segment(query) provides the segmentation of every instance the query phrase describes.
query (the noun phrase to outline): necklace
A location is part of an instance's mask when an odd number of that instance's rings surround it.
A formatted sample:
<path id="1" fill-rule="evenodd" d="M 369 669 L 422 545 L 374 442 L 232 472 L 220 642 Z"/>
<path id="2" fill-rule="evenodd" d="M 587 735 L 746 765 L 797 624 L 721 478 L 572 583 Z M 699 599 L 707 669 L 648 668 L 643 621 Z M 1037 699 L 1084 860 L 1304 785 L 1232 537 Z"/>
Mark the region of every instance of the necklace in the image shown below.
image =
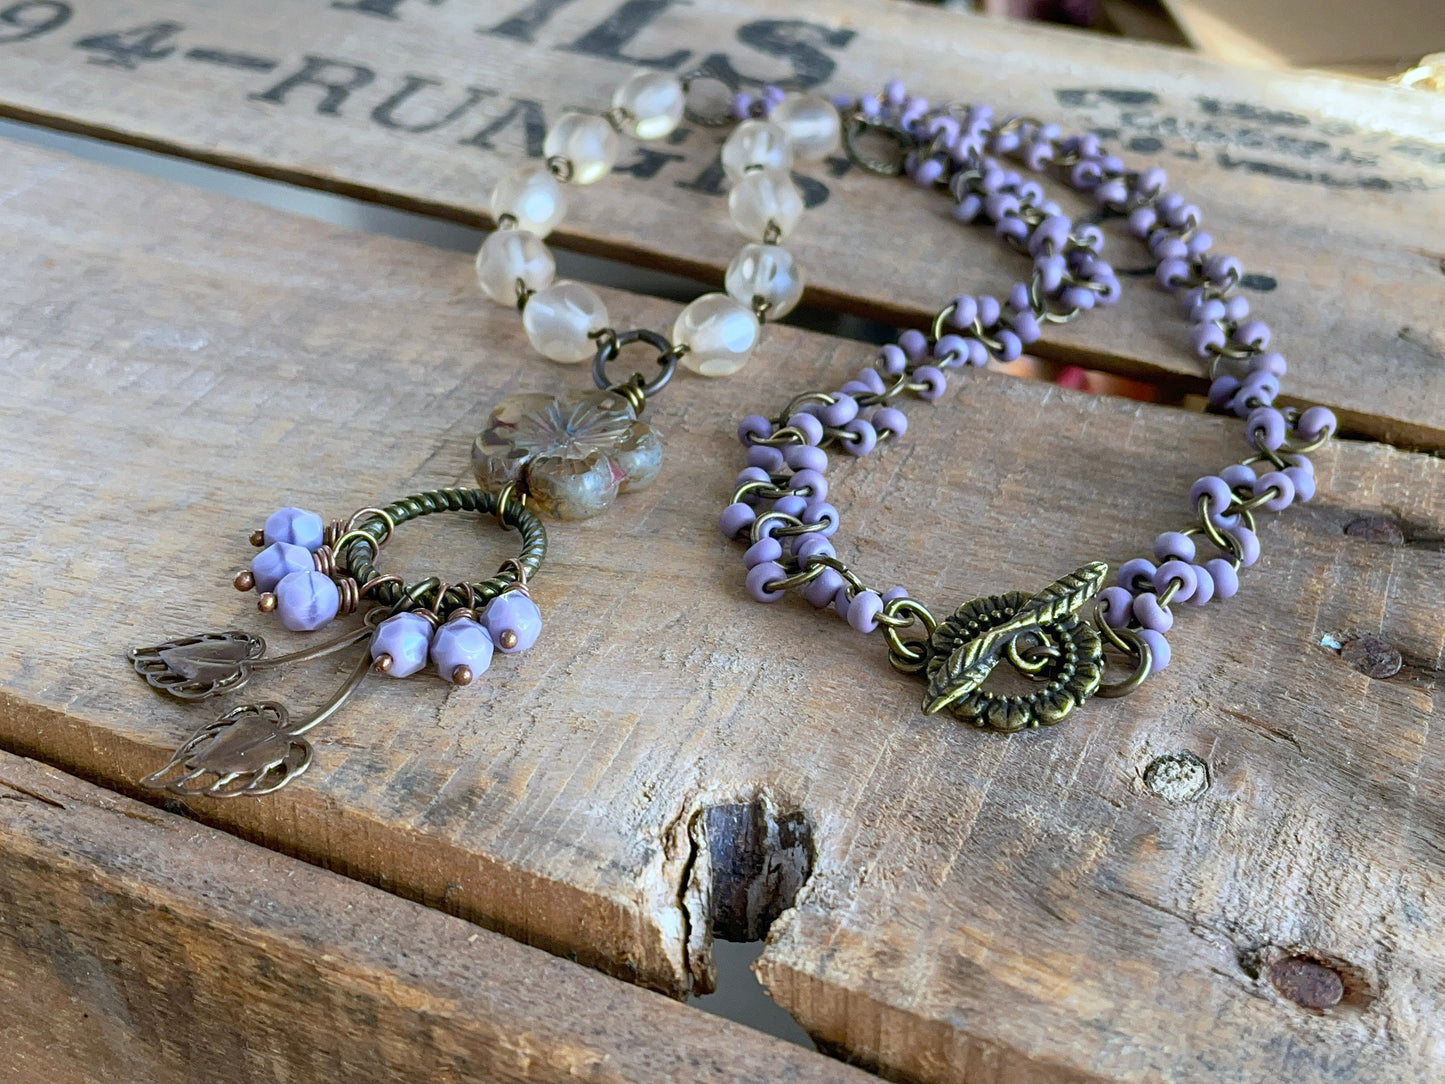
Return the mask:
<path id="1" fill-rule="evenodd" d="M 1256 512 L 1278 512 L 1315 494 L 1310 453 L 1330 438 L 1338 423 L 1325 407 L 1275 409 L 1285 359 L 1269 349 L 1271 332 L 1235 291 L 1243 276 L 1237 259 L 1213 254 L 1197 208 L 1167 189 L 1162 169 L 1130 170 L 1092 135 L 1063 138 L 1056 127 L 1022 116 L 996 123 L 988 106 L 932 108 L 894 80 L 878 95 L 842 100 L 845 146 L 853 160 L 877 173 L 907 173 L 922 187 L 948 192 L 958 221 L 991 224 L 996 235 L 1033 262 L 1031 278 L 1013 285 L 1002 303 L 990 296 L 956 296 L 939 311 L 927 333 L 907 329 L 852 380 L 835 390 L 796 395 L 773 419 L 751 414 L 737 428 L 748 462 L 718 523 L 723 534 L 745 544 L 746 588 L 753 599 L 770 604 L 796 588 L 816 607 L 832 606 L 858 633 L 883 632 L 893 668 L 925 679 L 924 712 L 950 711 L 964 723 L 1007 732 L 1059 722 L 1093 695 L 1123 696 L 1169 665 L 1174 602 L 1201 605 L 1236 594 L 1239 570 L 1259 560 Z M 1157 536 L 1151 558 L 1126 561 L 1106 588 L 1107 564 L 1092 561 L 1033 594 L 1019 591 L 967 601 L 942 621 L 902 589 L 875 590 L 836 555 L 839 511 L 826 501 L 829 448 L 860 457 L 907 432 L 906 399 L 939 400 L 951 369 L 1012 360 L 1039 336 L 1042 323 L 1062 323 L 1119 298 L 1118 278 L 1100 256 L 1104 235 L 1093 225 L 1076 226 L 1010 165 L 1040 174 L 1050 171 L 1093 201 L 1104 215 L 1127 216 L 1129 232 L 1146 244 L 1157 265 L 1154 278 L 1180 300 L 1195 352 L 1210 363 L 1209 405 L 1243 417 L 1250 456 L 1194 483 L 1188 497 L 1196 517 L 1186 528 Z M 1035 684 L 1029 693 L 990 691 L 984 684 L 1003 661 Z M 1105 684 L 1106 651 L 1117 652 L 1133 665 L 1129 678 Z M 772 96 L 735 103 L 739 112 L 767 114 Z M 1201 556 L 1201 542 L 1218 556 Z"/>

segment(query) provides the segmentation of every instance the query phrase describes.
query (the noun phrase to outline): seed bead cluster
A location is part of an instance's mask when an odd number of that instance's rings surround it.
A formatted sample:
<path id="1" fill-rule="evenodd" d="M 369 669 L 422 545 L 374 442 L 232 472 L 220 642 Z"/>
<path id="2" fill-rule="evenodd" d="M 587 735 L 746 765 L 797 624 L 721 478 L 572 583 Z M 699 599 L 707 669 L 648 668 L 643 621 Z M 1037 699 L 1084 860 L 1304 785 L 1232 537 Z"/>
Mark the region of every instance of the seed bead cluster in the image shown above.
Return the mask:
<path id="1" fill-rule="evenodd" d="M 1118 571 L 1118 585 L 1101 591 L 1094 619 L 1113 646 L 1138 658 L 1145 676 L 1169 665 L 1172 604 L 1230 598 L 1239 589 L 1238 572 L 1260 558 L 1255 512 L 1281 510 L 1315 494 L 1310 453 L 1330 438 L 1338 423 L 1327 408 L 1279 409 L 1273 405 L 1286 362 L 1269 348 L 1270 332 L 1235 291 L 1244 278 L 1238 260 L 1213 254 L 1197 208 L 1167 189 L 1163 169 L 1131 170 L 1091 134 L 1063 138 L 1057 127 L 1019 116 L 996 123 L 988 106 L 934 108 L 894 80 L 879 95 L 834 100 L 848 124 L 889 133 L 906 151 L 903 168 L 922 187 L 948 192 L 958 221 L 991 225 L 996 235 L 1033 261 L 1031 277 L 1010 287 L 1003 301 L 988 295 L 954 297 L 938 314 L 927 333 L 909 328 L 839 390 L 801 394 L 774 418 L 748 415 L 737 428 L 748 462 L 718 523 L 723 535 L 745 543 L 746 589 L 759 602 L 774 602 L 795 587 L 816 607 L 831 606 L 859 632 L 885 631 L 896 662 L 916 662 L 922 649 L 898 633 L 918 623 L 931 635 L 935 619 L 902 588 L 871 588 L 838 559 L 833 541 L 841 517 L 826 499 L 830 448 L 861 457 L 908 428 L 902 406 L 912 397 L 934 402 L 944 394 L 950 369 L 1012 359 L 1039 337 L 1042 323 L 1066 321 L 1119 299 L 1118 277 L 1100 255 L 1104 236 L 1093 224 L 1077 225 L 1015 168 L 1053 175 L 1092 199 L 1104 215 L 1127 216 L 1130 233 L 1145 242 L 1156 262 L 1156 281 L 1178 297 L 1195 351 L 1210 361 L 1210 405 L 1243 417 L 1250 456 L 1192 485 L 1189 500 L 1196 522 L 1156 538 L 1152 558 L 1127 561 Z M 737 112 L 766 113 L 772 96 L 734 102 Z"/>

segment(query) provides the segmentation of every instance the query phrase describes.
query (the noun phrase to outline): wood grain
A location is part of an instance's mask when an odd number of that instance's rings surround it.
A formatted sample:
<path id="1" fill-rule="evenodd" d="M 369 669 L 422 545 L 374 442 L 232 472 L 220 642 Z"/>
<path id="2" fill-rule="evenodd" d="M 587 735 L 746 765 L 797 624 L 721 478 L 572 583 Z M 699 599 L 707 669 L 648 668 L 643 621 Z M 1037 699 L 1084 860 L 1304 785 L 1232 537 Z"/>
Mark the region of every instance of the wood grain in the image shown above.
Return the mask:
<path id="1" fill-rule="evenodd" d="M 744 932 L 778 901 L 746 902 L 739 877 L 762 894 L 813 861 L 795 906 L 775 921 L 760 968 L 774 995 L 831 1051 L 901 1079 L 1418 1079 L 1437 1075 L 1444 981 L 1440 738 L 1431 731 L 1441 691 L 1445 487 L 1438 458 L 1341 441 L 1319 457 L 1320 497 L 1263 528 L 1265 557 L 1230 604 L 1179 614 L 1171 669 L 1129 700 L 1097 703 L 1056 731 L 1002 739 L 919 714 L 921 686 L 889 670 L 882 648 L 797 600 L 764 609 L 745 599 L 737 554 L 712 527 L 740 459 L 731 433 L 739 416 L 850 376 L 867 357 L 860 345 L 775 326 L 750 378 L 719 382 L 681 378 L 648 412 L 668 444 L 662 479 L 593 522 L 557 526 L 536 593 L 549 624 L 543 642 L 462 691 L 428 678 L 378 683 L 315 734 L 318 764 L 296 787 L 263 802 L 195 804 L 190 813 L 242 836 L 669 993 L 708 987 L 711 918 Z M 466 477 L 468 443 L 495 398 L 515 390 L 583 386 L 585 374 L 535 360 L 512 312 L 480 303 L 466 256 L 351 232 L 15 145 L 0 157 L 0 235 L 8 238 L 0 301 L 0 356 L 11 379 L 0 409 L 0 460 L 7 464 L 0 551 L 0 743 L 122 790 L 212 712 L 161 701 L 127 670 L 127 646 L 207 627 L 267 627 L 229 583 L 252 526 L 283 501 L 337 513 Z M 938 407 L 915 409 L 907 440 L 830 477 L 845 523 L 839 552 L 873 581 L 900 581 L 938 611 L 980 594 L 1038 587 L 1091 558 L 1119 563 L 1183 520 L 1190 481 L 1242 455 L 1237 421 L 1084 395 L 984 372 L 969 376 Z M 397 532 L 388 567 L 455 578 L 505 555 L 506 539 L 459 519 Z M 1321 1011 L 1288 1000 L 1271 979 L 1318 958 L 1343 986 L 1343 1001 Z M 319 703 L 346 668 L 344 660 L 258 683 L 293 706 Z M 1400 652 L 1402 668 L 1383 681 L 1352 667 L 1342 646 L 1365 632 Z M 608 291 L 618 326 L 669 327 L 677 306 Z M 1209 785 L 1195 801 L 1166 802 L 1192 792 L 1150 764 L 1186 752 L 1202 761 Z"/>
<path id="2" fill-rule="evenodd" d="M 257 7 L 214 0 L 86 0 L 59 26 L 39 32 L 42 7 L 23 5 L 31 31 L 0 31 L 0 112 L 482 225 L 493 180 L 528 154 L 539 155 L 546 120 L 565 107 L 597 107 L 640 58 L 680 72 L 715 56 L 749 79 L 867 93 L 901 72 L 930 100 L 979 100 L 1101 133 L 1133 163 L 1162 165 L 1203 214 L 1220 250 L 1239 256 L 1254 277 L 1250 296 L 1291 362 L 1289 395 L 1335 407 L 1350 430 L 1411 447 L 1445 449 L 1445 334 L 1439 302 L 1445 253 L 1445 105 L 1434 95 L 1313 75 L 1229 68 L 1179 51 L 872 0 L 738 2 L 697 5 L 590 0 L 485 6 L 393 0 L 323 4 L 286 0 Z M 958 229 L 939 198 L 853 171 L 839 158 L 810 173 L 812 199 L 825 198 L 790 241 L 807 274 L 813 303 L 900 320 L 924 319 L 959 291 L 1001 291 L 1026 269 L 985 231 Z M 720 135 L 694 129 L 623 163 L 630 173 L 578 193 L 557 242 L 716 281 L 737 247 L 714 169 Z M 1131 275 L 1123 308 L 1052 332 L 1039 351 L 1053 357 L 1197 388 L 1201 380 L 1171 301 L 1151 287 L 1148 254 L 1136 243 L 1116 236 L 1109 257 Z"/>
<path id="3" fill-rule="evenodd" d="M 103 790 L 31 761 L 0 753 L 0 991 L 7 1081 L 305 1081 L 656 1081 L 865 1081 L 862 1073 L 419 906 Z"/>

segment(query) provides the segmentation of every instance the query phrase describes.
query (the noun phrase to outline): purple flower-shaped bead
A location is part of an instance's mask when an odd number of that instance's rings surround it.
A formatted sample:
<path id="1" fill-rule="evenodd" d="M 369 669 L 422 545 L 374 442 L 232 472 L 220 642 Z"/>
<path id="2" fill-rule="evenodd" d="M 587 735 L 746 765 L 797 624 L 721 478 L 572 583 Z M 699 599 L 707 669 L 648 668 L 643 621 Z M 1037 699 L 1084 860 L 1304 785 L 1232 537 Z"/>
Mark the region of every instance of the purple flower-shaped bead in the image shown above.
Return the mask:
<path id="1" fill-rule="evenodd" d="M 318 514 L 293 507 L 285 507 L 271 514 L 266 520 L 263 531 L 264 539 L 267 545 L 282 542 L 302 547 L 309 551 L 315 551 L 323 544 L 324 522 Z"/>
<path id="2" fill-rule="evenodd" d="M 459 685 L 466 685 L 488 669 L 493 655 L 494 643 L 486 628 L 476 621 L 466 617 L 456 617 L 442 624 L 433 635 L 430 651 L 431 661 L 442 677 Z"/>
<path id="3" fill-rule="evenodd" d="M 533 646 L 540 634 L 542 623 L 539 609 L 529 597 L 520 591 L 507 591 L 493 599 L 482 612 L 481 619 L 497 649 L 505 653 L 521 652 Z"/>
<path id="4" fill-rule="evenodd" d="M 292 631 L 312 631 L 326 624 L 337 615 L 339 608 L 339 593 L 336 583 L 323 573 L 313 570 L 293 572 L 287 575 L 276 585 L 275 592 L 277 603 L 276 612 L 283 625 Z"/>
<path id="5" fill-rule="evenodd" d="M 370 654 L 373 660 L 380 662 L 384 657 L 390 660 L 384 666 L 384 672 L 391 677 L 407 677 L 421 670 L 427 662 L 433 627 L 427 619 L 414 612 L 403 612 L 388 618 L 379 624 L 370 644 Z"/>
<path id="6" fill-rule="evenodd" d="M 295 572 L 311 571 L 315 567 L 311 552 L 303 547 L 286 542 L 275 542 L 263 549 L 252 561 L 250 567 L 256 588 L 263 592 L 273 591 L 283 578 Z"/>

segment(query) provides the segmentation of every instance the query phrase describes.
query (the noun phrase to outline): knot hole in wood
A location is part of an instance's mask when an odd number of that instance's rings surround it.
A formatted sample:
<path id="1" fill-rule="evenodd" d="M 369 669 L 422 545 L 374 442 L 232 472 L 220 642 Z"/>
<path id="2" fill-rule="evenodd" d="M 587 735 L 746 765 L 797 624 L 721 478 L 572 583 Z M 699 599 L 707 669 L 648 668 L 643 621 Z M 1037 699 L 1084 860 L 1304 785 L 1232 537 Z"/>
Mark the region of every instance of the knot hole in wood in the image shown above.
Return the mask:
<path id="1" fill-rule="evenodd" d="M 702 807 L 691 815 L 688 830 L 691 854 L 683 879 L 681 900 L 688 923 L 688 966 L 695 994 L 712 992 L 715 977 L 710 948 L 713 938 L 734 942 L 752 942 L 764 939 L 773 922 L 794 903 L 811 874 L 816 855 L 812 823 L 803 811 L 781 809 L 765 796 L 759 796 Z"/>

